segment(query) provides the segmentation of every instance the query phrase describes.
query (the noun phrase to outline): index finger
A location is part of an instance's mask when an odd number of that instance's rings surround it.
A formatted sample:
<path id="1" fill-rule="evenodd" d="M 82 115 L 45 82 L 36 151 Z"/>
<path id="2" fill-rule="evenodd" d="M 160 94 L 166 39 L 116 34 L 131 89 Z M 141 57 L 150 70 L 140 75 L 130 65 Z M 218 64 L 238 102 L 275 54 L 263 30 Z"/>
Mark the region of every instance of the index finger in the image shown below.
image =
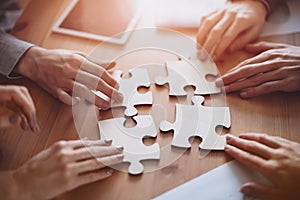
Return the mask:
<path id="1" fill-rule="evenodd" d="M 86 62 L 82 63 L 82 70 L 83 70 L 96 76 L 101 78 L 102 79 L 112 87 L 117 88 L 118 88 L 118 83 L 116 79 L 110 74 L 109 74 L 107 70 L 101 66 L 98 65 L 92 62 L 87 60 Z M 109 67 L 109 64 L 108 66 L 105 67 Z"/>

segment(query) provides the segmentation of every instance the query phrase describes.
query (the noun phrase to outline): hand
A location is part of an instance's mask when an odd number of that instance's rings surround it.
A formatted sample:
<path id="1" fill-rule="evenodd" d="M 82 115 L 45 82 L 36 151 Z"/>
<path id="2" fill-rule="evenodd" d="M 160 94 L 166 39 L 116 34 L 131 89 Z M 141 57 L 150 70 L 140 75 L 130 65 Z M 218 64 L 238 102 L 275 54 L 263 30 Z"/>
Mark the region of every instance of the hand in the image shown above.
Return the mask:
<path id="1" fill-rule="evenodd" d="M 7 190 L 13 189 L 15 191 L 12 195 L 16 195 L 14 199 L 20 199 L 20 195 L 22 195 L 22 199 L 51 199 L 63 193 L 74 189 L 80 186 L 100 180 L 104 179 L 112 175 L 113 170 L 106 166 L 111 166 L 122 162 L 123 158 L 123 147 L 115 147 L 111 146 L 111 141 L 102 141 L 75 140 L 71 141 L 60 141 L 58 142 L 48 149 L 38 154 L 20 168 L 12 172 L 13 185 L 10 181 L 10 184 L 6 182 Z"/>
<path id="2" fill-rule="evenodd" d="M 234 158 L 253 169 L 258 171 L 270 181 L 274 185 L 265 185 L 253 182 L 245 183 L 241 188 L 241 192 L 248 196 L 256 197 L 260 199 L 273 199 L 271 200 L 280 199 L 299 199 L 300 193 L 299 187 L 300 181 L 300 144 L 278 137 L 270 136 L 265 134 L 253 133 L 249 133 L 245 134 L 242 134 L 238 137 L 227 135 L 227 144 L 224 151 Z"/>
<path id="3" fill-rule="evenodd" d="M 123 98 L 122 94 L 118 92 L 119 91 L 113 87 L 117 87 L 117 82 L 105 69 L 110 66 L 102 67 L 86 59 L 86 57 L 83 53 L 65 50 L 49 50 L 38 47 L 32 47 L 24 55 L 16 69 L 16 72 L 29 78 L 39 84 L 43 88 L 66 104 L 71 105 L 75 102 L 79 101 L 78 97 L 85 99 L 91 102 L 95 102 L 95 105 L 103 109 L 108 109 L 110 104 L 108 102 L 92 93 L 91 90 L 98 90 L 117 102 L 122 102 Z M 78 98 L 72 98 L 72 92 L 77 92 L 73 95 Z"/>
<path id="4" fill-rule="evenodd" d="M 245 49 L 253 53 L 260 54 L 241 63 L 221 77 L 216 83 L 217 86 L 225 86 L 223 89 L 228 93 L 230 92 L 241 91 L 240 96 L 244 98 L 249 98 L 268 93 L 276 91 L 291 92 L 300 90 L 300 47 L 283 44 L 262 42 L 254 44 L 248 45 Z"/>
<path id="5" fill-rule="evenodd" d="M 20 123 L 22 128 L 27 131 L 30 129 L 35 132 L 39 132 L 39 127 L 37 123 L 35 106 L 30 94 L 26 87 L 22 86 L 10 85 L 1 85 L 0 88 L 0 94 L 1 92 L 0 100 L 0 104 L 4 104 L 7 108 L 13 111 L 13 113 L 12 114 L 2 115 L 0 117 L 1 118 L 0 127 L 5 127 Z"/>
<path id="6" fill-rule="evenodd" d="M 267 11 L 264 5 L 259 1 L 244 0 L 242 1 L 234 1 L 228 4 L 224 9 L 215 11 L 208 15 L 202 18 L 197 36 L 197 40 L 198 44 L 204 48 L 207 52 L 214 60 L 218 60 L 227 49 L 231 52 L 244 48 L 244 46 L 258 37 L 265 22 Z"/>

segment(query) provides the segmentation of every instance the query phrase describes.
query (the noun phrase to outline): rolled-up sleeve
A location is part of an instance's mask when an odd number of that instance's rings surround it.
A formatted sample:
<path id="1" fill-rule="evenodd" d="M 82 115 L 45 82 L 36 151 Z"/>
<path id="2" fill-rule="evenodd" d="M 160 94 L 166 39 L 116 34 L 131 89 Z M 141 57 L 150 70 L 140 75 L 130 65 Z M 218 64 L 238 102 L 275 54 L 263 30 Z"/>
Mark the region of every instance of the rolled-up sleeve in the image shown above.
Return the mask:
<path id="1" fill-rule="evenodd" d="M 14 37 L 0 29 L 0 74 L 1 74 L 9 78 L 16 78 L 18 75 L 12 73 L 19 61 L 27 50 L 34 45 L 18 39 Z"/>

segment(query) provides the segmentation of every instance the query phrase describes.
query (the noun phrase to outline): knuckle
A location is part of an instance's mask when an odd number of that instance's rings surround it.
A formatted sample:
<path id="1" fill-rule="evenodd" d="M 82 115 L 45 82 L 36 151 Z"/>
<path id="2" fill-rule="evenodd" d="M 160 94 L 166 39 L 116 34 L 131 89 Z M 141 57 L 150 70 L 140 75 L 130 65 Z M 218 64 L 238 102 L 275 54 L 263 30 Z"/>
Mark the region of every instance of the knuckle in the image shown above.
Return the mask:
<path id="1" fill-rule="evenodd" d="M 252 141 L 251 141 L 247 143 L 247 148 L 250 150 L 255 150 L 256 146 L 256 143 Z"/>
<path id="2" fill-rule="evenodd" d="M 61 140 L 61 141 L 56 142 L 53 147 L 54 147 L 54 149 L 58 151 L 61 150 L 67 145 L 67 141 L 65 141 Z"/>

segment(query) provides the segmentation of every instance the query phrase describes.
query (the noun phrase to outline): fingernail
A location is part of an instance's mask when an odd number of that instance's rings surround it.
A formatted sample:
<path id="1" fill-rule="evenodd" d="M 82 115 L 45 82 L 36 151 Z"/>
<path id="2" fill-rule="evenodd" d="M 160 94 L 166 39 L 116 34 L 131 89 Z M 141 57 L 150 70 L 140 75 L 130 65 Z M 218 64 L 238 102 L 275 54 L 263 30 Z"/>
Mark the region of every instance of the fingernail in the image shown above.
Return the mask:
<path id="1" fill-rule="evenodd" d="M 110 168 L 109 167 L 106 171 L 107 176 L 108 175 L 111 175 L 112 174 L 114 170 Z"/>
<path id="2" fill-rule="evenodd" d="M 107 102 L 105 102 L 102 104 L 102 108 L 106 110 L 107 109 L 109 108 L 109 103 Z"/>
<path id="3" fill-rule="evenodd" d="M 200 61 L 206 61 L 207 57 L 207 53 L 202 49 L 198 51 L 197 55 Z"/>
<path id="4" fill-rule="evenodd" d="M 124 147 L 122 146 L 118 146 L 116 147 L 119 151 L 123 151 L 124 149 Z"/>
<path id="5" fill-rule="evenodd" d="M 26 121 L 24 128 L 25 131 L 29 131 L 30 128 L 28 123 Z"/>
<path id="6" fill-rule="evenodd" d="M 221 78 L 217 78 L 215 82 L 215 85 L 220 87 L 221 86 L 225 85 L 223 84 L 223 80 Z"/>
<path id="7" fill-rule="evenodd" d="M 124 155 L 122 154 L 120 154 L 116 156 L 118 158 L 116 159 L 123 160 L 124 159 Z"/>
<path id="8" fill-rule="evenodd" d="M 247 187 L 242 187 L 241 190 L 242 193 L 246 195 L 250 195 L 251 194 L 251 190 Z"/>
<path id="9" fill-rule="evenodd" d="M 229 145 L 226 144 L 224 148 L 224 151 L 228 151 L 230 149 Z"/>
<path id="10" fill-rule="evenodd" d="M 107 144 L 111 144 L 112 143 L 112 139 L 106 139 L 103 141 Z"/>
<path id="11" fill-rule="evenodd" d="M 35 134 L 36 133 L 40 132 L 40 129 L 38 124 L 35 124 L 34 129 Z"/>
<path id="12" fill-rule="evenodd" d="M 74 97 L 72 103 L 73 106 L 77 105 L 81 100 L 80 97 Z"/>
<path id="13" fill-rule="evenodd" d="M 244 98 L 247 97 L 248 92 L 247 94 L 247 92 L 242 92 L 241 91 L 240 96 Z"/>
<path id="14" fill-rule="evenodd" d="M 226 136 L 226 141 L 228 142 L 232 140 L 233 137 L 229 134 Z"/>

